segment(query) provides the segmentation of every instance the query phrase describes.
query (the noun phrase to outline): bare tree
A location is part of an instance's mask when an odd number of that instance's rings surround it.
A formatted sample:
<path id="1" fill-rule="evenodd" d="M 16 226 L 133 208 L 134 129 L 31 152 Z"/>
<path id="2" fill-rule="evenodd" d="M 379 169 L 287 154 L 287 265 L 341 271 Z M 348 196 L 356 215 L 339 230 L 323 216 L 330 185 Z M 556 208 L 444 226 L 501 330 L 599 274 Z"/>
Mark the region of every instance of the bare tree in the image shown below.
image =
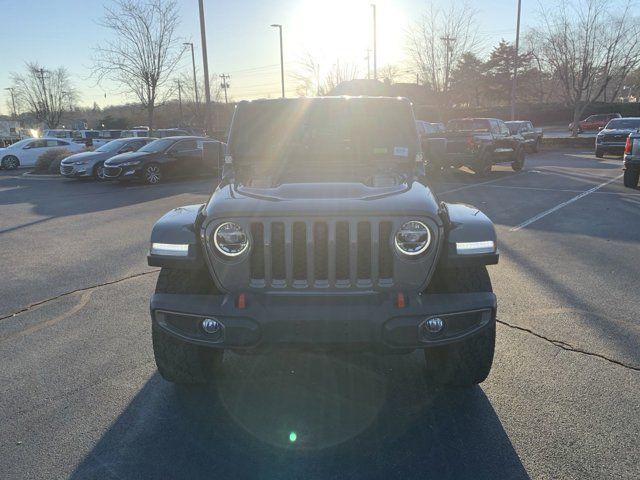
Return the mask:
<path id="1" fill-rule="evenodd" d="M 414 68 L 419 73 L 422 82 L 430 87 L 435 93 L 440 94 L 445 104 L 449 104 L 449 95 L 451 75 L 453 70 L 465 53 L 477 53 L 480 46 L 480 40 L 477 24 L 477 10 L 468 3 L 458 3 L 452 2 L 445 8 L 430 3 L 422 17 L 409 31 L 407 51 Z"/>
<path id="2" fill-rule="evenodd" d="M 105 7 L 105 14 L 101 25 L 111 31 L 113 38 L 95 49 L 93 70 L 99 82 L 108 79 L 122 86 L 126 92 L 135 96 L 146 111 L 149 129 L 153 130 L 154 109 L 170 97 L 175 87 L 172 75 L 184 51 L 181 39 L 176 35 L 179 22 L 177 3 L 172 0 L 148 0 L 141 2 L 130 0 L 116 0 L 113 8 Z"/>
<path id="3" fill-rule="evenodd" d="M 290 76 L 296 83 L 296 92 L 301 96 L 314 95 L 320 96 L 328 94 L 342 82 L 353 80 L 358 77 L 358 65 L 347 62 L 342 62 L 338 58 L 328 71 L 322 72 L 320 64 L 312 54 L 308 53 L 298 62 L 300 66 L 300 70 Z"/>
<path id="4" fill-rule="evenodd" d="M 378 69 L 378 77 L 383 81 L 390 84 L 395 83 L 403 77 L 404 73 L 397 65 L 390 64 L 386 64 Z"/>
<path id="5" fill-rule="evenodd" d="M 17 108 L 31 111 L 38 122 L 43 122 L 49 128 L 57 127 L 65 110 L 71 109 L 78 98 L 78 93 L 71 83 L 68 71 L 63 67 L 51 70 L 43 67 L 36 62 L 26 63 L 26 73 L 12 73 L 11 76 L 13 92 Z"/>
<path id="6" fill-rule="evenodd" d="M 602 97 L 611 86 L 614 99 L 628 74 L 640 64 L 640 28 L 637 17 L 632 16 L 631 2 L 627 2 L 619 8 L 611 9 L 611 4 L 593 0 L 582 0 L 578 2 L 561 2 L 551 11 L 542 10 L 542 24 L 532 32 L 540 55 L 559 84 L 559 88 L 566 103 L 573 107 L 573 136 L 577 135 L 578 122 L 588 106 Z"/>

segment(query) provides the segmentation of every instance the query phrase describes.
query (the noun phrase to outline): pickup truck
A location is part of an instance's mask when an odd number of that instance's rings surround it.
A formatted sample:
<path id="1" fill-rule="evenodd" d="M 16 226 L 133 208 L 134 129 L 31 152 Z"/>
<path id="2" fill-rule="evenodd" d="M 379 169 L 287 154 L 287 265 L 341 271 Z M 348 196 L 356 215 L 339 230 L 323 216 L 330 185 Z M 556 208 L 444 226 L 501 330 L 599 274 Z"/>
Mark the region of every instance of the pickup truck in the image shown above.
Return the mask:
<path id="1" fill-rule="evenodd" d="M 521 136 L 523 140 L 525 148 L 534 153 L 538 152 L 543 138 L 543 132 L 541 128 L 534 128 L 534 127 L 531 121 L 507 121 L 505 123 L 509 129 L 512 135 Z"/>
<path id="2" fill-rule="evenodd" d="M 491 118 L 466 118 L 452 120 L 448 122 L 445 133 L 439 138 L 431 138 L 423 140 L 423 147 L 427 168 L 432 172 L 448 167 L 459 168 L 465 166 L 471 169 L 479 176 L 485 176 L 490 172 L 494 164 L 503 163 L 510 163 L 514 171 L 518 171 L 523 168 L 525 160 L 525 146 L 523 138 L 519 135 L 513 135 L 503 120 Z"/>

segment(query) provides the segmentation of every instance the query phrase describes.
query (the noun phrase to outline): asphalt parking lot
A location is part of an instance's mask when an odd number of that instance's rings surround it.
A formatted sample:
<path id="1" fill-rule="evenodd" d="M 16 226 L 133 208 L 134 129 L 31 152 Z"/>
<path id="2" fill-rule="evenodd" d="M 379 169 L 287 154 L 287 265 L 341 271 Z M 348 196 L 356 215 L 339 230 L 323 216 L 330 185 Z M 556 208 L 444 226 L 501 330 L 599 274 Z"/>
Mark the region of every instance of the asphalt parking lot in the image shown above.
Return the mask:
<path id="1" fill-rule="evenodd" d="M 172 182 L 156 186 L 101 184 L 61 179 L 28 179 L 14 172 L 0 171 L 0 477 L 8 479 L 39 478 L 350 478 L 512 478 L 640 478 L 640 324 L 638 288 L 640 281 L 640 191 L 623 188 L 620 158 L 596 160 L 592 154 L 566 149 L 530 155 L 522 173 L 501 166 L 483 180 L 461 170 L 432 181 L 442 200 L 476 204 L 497 224 L 501 263 L 489 268 L 498 301 L 498 339 L 494 366 L 488 381 L 470 391 L 436 390 L 424 381 L 422 356 L 321 355 L 284 353 L 267 356 L 228 355 L 217 389 L 184 390 L 164 382 L 156 372 L 151 346 L 148 302 L 158 271 L 146 265 L 149 232 L 154 221 L 171 208 L 205 201 L 214 184 L 211 179 Z"/>

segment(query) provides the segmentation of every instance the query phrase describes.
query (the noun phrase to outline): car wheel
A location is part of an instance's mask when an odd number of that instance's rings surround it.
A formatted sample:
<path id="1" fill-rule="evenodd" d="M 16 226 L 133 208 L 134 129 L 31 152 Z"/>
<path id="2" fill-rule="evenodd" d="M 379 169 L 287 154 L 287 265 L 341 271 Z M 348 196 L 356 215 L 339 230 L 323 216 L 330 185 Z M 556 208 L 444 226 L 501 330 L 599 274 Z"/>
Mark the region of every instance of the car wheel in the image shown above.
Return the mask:
<path id="1" fill-rule="evenodd" d="M 19 162 L 18 158 L 12 155 L 7 155 L 9 156 L 4 157 L 2 161 L 2 167 L 7 170 L 13 170 L 18 168 L 19 166 Z"/>
<path id="2" fill-rule="evenodd" d="M 165 380 L 176 384 L 189 385 L 208 383 L 214 381 L 221 367 L 224 350 L 191 344 L 183 341 L 166 332 L 154 322 L 152 326 L 152 341 L 155 361 L 159 372 Z M 207 272 L 178 270 L 163 268 L 159 275 L 156 287 L 156 293 L 184 294 L 199 294 L 208 293 L 214 288 L 211 280 Z"/>
<path id="3" fill-rule="evenodd" d="M 94 178 L 99 181 L 105 181 L 106 179 L 104 169 L 105 171 L 104 162 L 100 162 L 95 166 L 94 171 Z"/>
<path id="4" fill-rule="evenodd" d="M 640 177 L 640 170 L 626 168 L 624 172 L 623 182 L 625 187 L 632 188 L 637 188 Z"/>
<path id="5" fill-rule="evenodd" d="M 599 158 L 603 158 L 604 156 L 604 152 L 602 150 L 598 150 L 598 148 L 595 152 L 595 157 Z"/>
<path id="6" fill-rule="evenodd" d="M 516 158 L 513 162 L 512 160 L 511 166 L 514 171 L 521 171 L 524 165 L 525 161 L 525 153 L 523 148 L 521 148 L 517 150 L 516 154 Z"/>
<path id="7" fill-rule="evenodd" d="M 490 373 L 494 355 L 496 334 L 496 325 L 495 318 L 491 318 L 489 325 L 484 327 L 482 331 L 465 340 L 453 344 L 428 348 L 424 350 L 427 374 L 430 380 L 437 384 L 445 386 L 470 387 L 483 382 Z M 486 267 L 482 267 L 445 269 L 436 273 L 429 290 L 439 293 L 468 293 L 489 292 L 493 291 L 491 283 Z"/>
<path id="8" fill-rule="evenodd" d="M 144 167 L 143 174 L 143 178 L 146 184 L 156 184 L 160 182 L 162 178 L 162 173 L 160 165 L 156 163 L 152 163 Z"/>

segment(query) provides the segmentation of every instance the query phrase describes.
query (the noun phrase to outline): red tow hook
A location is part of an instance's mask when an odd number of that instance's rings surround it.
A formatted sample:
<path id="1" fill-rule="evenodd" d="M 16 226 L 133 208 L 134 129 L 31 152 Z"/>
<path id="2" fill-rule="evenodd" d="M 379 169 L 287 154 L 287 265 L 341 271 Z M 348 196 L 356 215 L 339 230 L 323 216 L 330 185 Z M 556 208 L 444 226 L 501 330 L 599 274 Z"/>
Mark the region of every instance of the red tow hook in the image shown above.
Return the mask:
<path id="1" fill-rule="evenodd" d="M 245 293 L 240 293 L 236 299 L 236 306 L 237 308 L 242 310 L 246 308 L 246 297 Z"/>
<path id="2" fill-rule="evenodd" d="M 404 294 L 400 292 L 397 293 L 396 302 L 396 307 L 400 309 L 405 308 L 406 306 L 406 298 Z"/>

